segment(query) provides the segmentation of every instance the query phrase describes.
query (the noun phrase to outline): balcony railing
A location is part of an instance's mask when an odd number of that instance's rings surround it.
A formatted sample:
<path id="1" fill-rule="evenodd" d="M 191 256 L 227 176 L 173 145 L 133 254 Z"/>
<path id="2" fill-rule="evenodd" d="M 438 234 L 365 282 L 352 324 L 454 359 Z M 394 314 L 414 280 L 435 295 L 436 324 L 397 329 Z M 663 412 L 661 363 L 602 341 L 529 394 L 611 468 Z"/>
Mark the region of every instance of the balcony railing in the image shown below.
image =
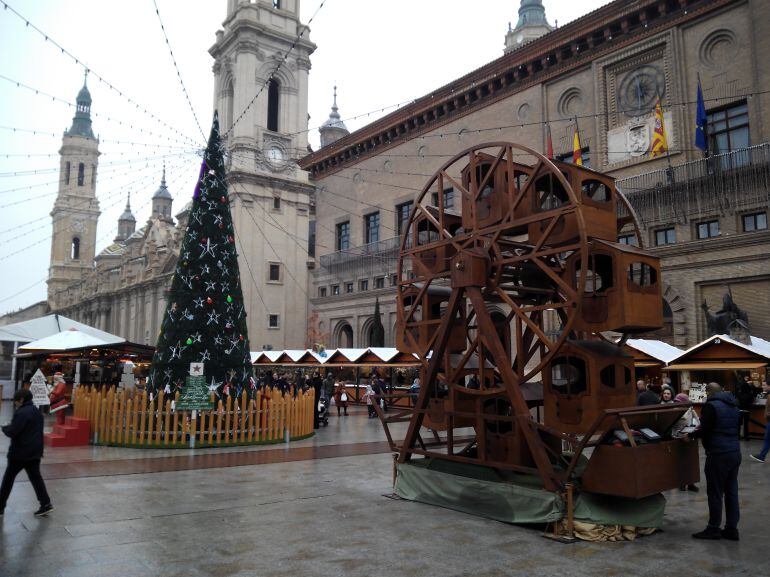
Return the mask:
<path id="1" fill-rule="evenodd" d="M 319 259 L 321 268 L 336 275 L 343 275 L 349 272 L 355 272 L 357 276 L 374 276 L 391 274 L 396 272 L 400 246 L 400 237 L 394 237 L 376 242 L 322 255 Z"/>
<path id="2" fill-rule="evenodd" d="M 689 219 L 723 214 L 760 207 L 764 208 L 770 204 L 770 142 L 618 180 L 617 185 L 626 195 L 644 226 L 685 221 Z M 354 277 L 388 275 L 396 272 L 401 240 L 399 236 L 323 255 L 319 259 L 321 268 L 328 273 L 341 277 Z"/>
<path id="3" fill-rule="evenodd" d="M 617 180 L 616 184 L 626 195 L 644 226 L 685 221 L 690 219 L 724 214 L 760 207 L 766 207 L 770 198 L 770 142 L 754 146 L 670 167 Z"/>

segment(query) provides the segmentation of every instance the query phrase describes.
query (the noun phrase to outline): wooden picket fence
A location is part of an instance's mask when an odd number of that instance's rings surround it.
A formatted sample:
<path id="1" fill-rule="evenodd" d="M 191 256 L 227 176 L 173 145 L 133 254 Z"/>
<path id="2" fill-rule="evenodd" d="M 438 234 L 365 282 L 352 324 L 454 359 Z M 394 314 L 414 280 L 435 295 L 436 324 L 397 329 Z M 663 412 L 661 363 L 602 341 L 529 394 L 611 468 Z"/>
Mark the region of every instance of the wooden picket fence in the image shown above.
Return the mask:
<path id="1" fill-rule="evenodd" d="M 227 398 L 216 402 L 214 410 L 198 411 L 195 418 L 190 410 L 176 411 L 171 408 L 172 398 L 161 393 L 151 401 L 146 391 L 138 392 L 111 387 L 107 388 L 79 387 L 73 393 L 74 416 L 89 419 L 93 444 L 146 448 L 183 447 L 213 447 L 278 442 L 285 440 L 287 431 L 292 441 L 313 435 L 313 390 L 306 393 L 299 392 L 296 398 L 290 394 L 282 395 L 278 389 L 266 389 L 258 391 L 254 399 L 249 399 L 245 391 L 240 399 Z M 179 399 L 177 393 L 172 400 Z"/>

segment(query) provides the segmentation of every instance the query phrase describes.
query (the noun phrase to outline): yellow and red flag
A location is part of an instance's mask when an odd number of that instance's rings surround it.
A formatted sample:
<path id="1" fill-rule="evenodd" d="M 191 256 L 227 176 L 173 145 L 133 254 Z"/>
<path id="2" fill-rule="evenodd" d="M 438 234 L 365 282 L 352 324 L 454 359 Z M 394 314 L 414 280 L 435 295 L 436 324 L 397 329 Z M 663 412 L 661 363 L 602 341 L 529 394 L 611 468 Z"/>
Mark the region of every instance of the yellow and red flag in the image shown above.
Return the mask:
<path id="1" fill-rule="evenodd" d="M 650 157 L 653 158 L 666 154 L 668 151 L 667 142 L 665 134 L 663 111 L 661 106 L 660 99 L 657 100 L 654 112 L 654 122 L 653 137 L 650 152 Z"/>
<path id="2" fill-rule="evenodd" d="M 573 140 L 573 164 L 583 166 L 582 152 L 582 148 L 580 140 L 579 130 L 576 124 Z"/>

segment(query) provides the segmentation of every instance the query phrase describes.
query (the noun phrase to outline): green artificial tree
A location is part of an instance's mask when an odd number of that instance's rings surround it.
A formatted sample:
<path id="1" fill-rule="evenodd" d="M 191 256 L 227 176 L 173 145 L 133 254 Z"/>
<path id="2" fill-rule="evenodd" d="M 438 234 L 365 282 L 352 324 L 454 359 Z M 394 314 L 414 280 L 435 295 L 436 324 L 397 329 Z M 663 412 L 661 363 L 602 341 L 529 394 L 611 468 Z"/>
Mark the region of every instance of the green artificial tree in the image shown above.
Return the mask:
<path id="1" fill-rule="evenodd" d="M 183 392 L 191 363 L 203 363 L 205 376 L 209 389 L 220 397 L 228 396 L 239 397 L 245 388 L 251 397 L 255 388 L 252 373 L 249 343 L 232 220 L 227 193 L 222 141 L 220 137 L 218 116 L 215 111 L 210 137 L 204 156 L 175 270 L 150 372 L 149 385 L 151 393 L 164 391 L 166 395 Z"/>

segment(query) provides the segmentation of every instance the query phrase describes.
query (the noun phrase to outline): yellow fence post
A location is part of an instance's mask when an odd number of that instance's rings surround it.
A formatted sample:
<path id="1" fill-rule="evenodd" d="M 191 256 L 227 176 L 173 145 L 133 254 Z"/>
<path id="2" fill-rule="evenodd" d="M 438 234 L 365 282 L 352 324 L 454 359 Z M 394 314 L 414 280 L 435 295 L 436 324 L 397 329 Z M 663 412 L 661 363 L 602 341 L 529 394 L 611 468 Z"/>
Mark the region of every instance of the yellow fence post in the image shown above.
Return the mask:
<path id="1" fill-rule="evenodd" d="M 222 400 L 219 400 L 217 407 L 217 425 L 216 442 L 218 446 L 221 442 L 222 434 L 222 420 L 224 409 Z"/>

